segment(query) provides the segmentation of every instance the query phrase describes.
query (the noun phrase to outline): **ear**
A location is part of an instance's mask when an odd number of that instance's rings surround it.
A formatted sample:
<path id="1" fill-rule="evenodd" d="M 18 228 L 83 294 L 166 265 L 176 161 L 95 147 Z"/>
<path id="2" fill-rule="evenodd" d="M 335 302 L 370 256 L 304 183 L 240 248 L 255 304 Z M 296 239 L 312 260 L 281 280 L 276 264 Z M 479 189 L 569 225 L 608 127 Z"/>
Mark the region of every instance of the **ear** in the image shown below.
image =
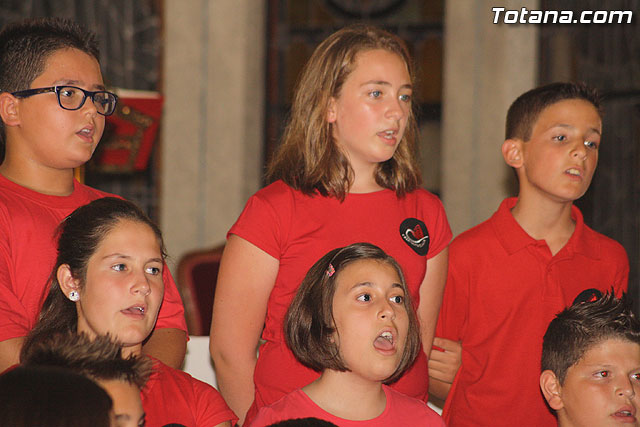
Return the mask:
<path id="1" fill-rule="evenodd" d="M 557 411 L 564 407 L 561 395 L 561 386 L 555 374 L 550 370 L 546 370 L 541 373 L 540 378 L 540 387 L 545 398 L 551 408 Z"/>
<path id="2" fill-rule="evenodd" d="M 502 154 L 505 161 L 508 165 L 516 169 L 521 167 L 523 163 L 523 152 L 522 147 L 523 141 L 519 139 L 508 139 L 503 142 L 502 147 Z"/>
<path id="3" fill-rule="evenodd" d="M 62 264 L 58 269 L 56 273 L 57 280 L 64 295 L 68 297 L 69 293 L 72 291 L 79 291 L 79 279 L 75 279 L 72 274 L 70 268 L 68 264 Z"/>
<path id="4" fill-rule="evenodd" d="M 0 95 L 0 117 L 6 126 L 15 126 L 19 125 L 19 106 L 18 99 L 9 93 L 7 92 L 2 92 Z"/>
<path id="5" fill-rule="evenodd" d="M 336 121 L 337 117 L 337 112 L 336 99 L 333 97 L 331 97 L 327 108 L 327 114 L 326 119 L 328 123 L 333 123 Z"/>

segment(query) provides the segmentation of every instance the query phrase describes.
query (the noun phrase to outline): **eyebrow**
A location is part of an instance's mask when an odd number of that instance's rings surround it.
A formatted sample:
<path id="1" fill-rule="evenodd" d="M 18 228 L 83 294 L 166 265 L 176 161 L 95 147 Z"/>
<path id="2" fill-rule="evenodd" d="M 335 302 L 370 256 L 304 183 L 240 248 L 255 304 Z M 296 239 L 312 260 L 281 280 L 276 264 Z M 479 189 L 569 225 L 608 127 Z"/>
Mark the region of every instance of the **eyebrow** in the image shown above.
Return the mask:
<path id="1" fill-rule="evenodd" d="M 584 367 L 585 366 L 589 367 L 608 368 L 614 367 L 617 365 L 602 363 L 595 362 L 597 363 L 585 363 Z"/>
<path id="2" fill-rule="evenodd" d="M 565 128 L 570 129 L 575 129 L 576 127 L 572 125 L 559 123 L 561 124 L 556 124 L 552 126 L 552 128 L 557 127 Z M 589 130 L 599 135 L 601 135 L 601 131 L 595 128 L 589 128 Z"/>
<path id="3" fill-rule="evenodd" d="M 361 87 L 364 86 L 371 84 L 382 85 L 387 86 L 391 86 L 391 83 L 383 80 L 370 80 L 360 85 Z M 412 85 L 408 83 L 405 84 L 400 86 L 400 88 L 405 88 L 412 89 Z"/>
<path id="4" fill-rule="evenodd" d="M 102 259 L 116 258 L 117 259 L 126 259 L 128 260 L 133 258 L 131 256 L 119 253 L 113 253 L 111 254 L 105 255 Z M 147 262 L 153 262 L 164 263 L 163 259 L 161 258 L 152 258 L 146 261 Z"/>
<path id="5" fill-rule="evenodd" d="M 82 83 L 81 82 L 77 80 L 62 79 L 55 82 L 56 87 L 57 86 L 63 86 L 67 85 L 78 86 Z M 102 90 L 106 89 L 104 85 L 98 84 L 96 84 L 90 87 L 93 89 Z"/>
<path id="6" fill-rule="evenodd" d="M 102 259 L 116 258 L 127 259 L 132 259 L 132 257 L 131 256 L 119 253 L 110 253 L 112 254 L 105 255 Z"/>
<path id="7" fill-rule="evenodd" d="M 392 288 L 400 288 L 403 292 L 405 291 L 401 284 L 399 283 L 394 283 L 392 286 Z"/>
<path id="8" fill-rule="evenodd" d="M 354 284 L 350 289 L 350 291 L 355 289 L 359 287 L 367 287 L 371 288 L 374 286 L 371 282 L 361 282 Z M 400 288 L 404 293 L 404 289 L 400 283 L 393 283 L 392 286 L 393 289 L 398 288 Z"/>

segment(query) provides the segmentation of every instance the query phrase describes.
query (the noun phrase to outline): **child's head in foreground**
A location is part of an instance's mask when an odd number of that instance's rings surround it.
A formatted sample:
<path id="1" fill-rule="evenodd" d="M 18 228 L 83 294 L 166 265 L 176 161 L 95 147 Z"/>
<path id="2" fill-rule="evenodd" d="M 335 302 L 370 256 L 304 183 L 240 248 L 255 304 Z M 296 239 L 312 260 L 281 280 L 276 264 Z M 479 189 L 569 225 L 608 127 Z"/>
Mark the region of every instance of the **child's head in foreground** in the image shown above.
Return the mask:
<path id="1" fill-rule="evenodd" d="M 99 64 L 99 52 L 96 36 L 70 20 L 50 17 L 24 20 L 6 25 L 0 32 L 0 112 L 3 140 L 0 144 L 0 160 L 4 155 L 4 151 L 19 150 L 26 141 L 34 156 L 53 157 L 49 160 L 37 157 L 35 160 L 52 162 L 59 167 L 75 167 L 88 161 L 104 130 L 104 115 L 112 114 L 117 98 L 105 91 Z M 56 150 L 63 152 L 53 156 Z M 96 92 L 88 94 L 82 91 Z"/>
<path id="2" fill-rule="evenodd" d="M 559 199 L 570 201 L 576 200 L 584 194 L 588 188 L 597 165 L 602 129 L 600 97 L 595 89 L 579 83 L 553 83 L 530 90 L 518 97 L 512 104 L 507 112 L 505 141 L 502 146 L 503 156 L 507 164 L 515 169 L 520 185 L 520 192 L 533 188 L 541 188 L 546 192 Z"/>
<path id="3" fill-rule="evenodd" d="M 398 379 L 414 360 L 420 350 L 419 328 L 409 292 L 400 267 L 397 262 L 378 247 L 368 243 L 358 243 L 332 250 L 313 265 L 302 282 L 285 318 L 285 337 L 288 345 L 298 360 L 305 365 L 317 371 L 331 370 L 341 372 L 350 372 L 373 381 L 389 383 Z"/>
<path id="4" fill-rule="evenodd" d="M 544 336 L 542 356 L 540 384 L 542 392 L 550 407 L 557 412 L 559 426 L 600 426 L 630 423 L 638 425 L 637 414 L 640 379 L 640 323 L 632 311 L 629 299 L 624 295 L 619 299 L 610 293 L 594 301 L 575 303 L 557 315 L 550 324 Z"/>
<path id="5" fill-rule="evenodd" d="M 272 424 L 266 427 L 337 427 L 336 425 L 328 421 L 312 417 L 306 418 L 300 418 L 285 420 Z"/>
<path id="6" fill-rule="evenodd" d="M 15 427 L 69 427 L 118 427 L 114 418 L 112 401 L 107 392 L 87 377 L 64 368 L 45 366 L 19 366 L 0 375 L 0 415 L 1 425 Z"/>
<path id="7" fill-rule="evenodd" d="M 405 42 L 397 36 L 374 26 L 356 24 L 341 29 L 332 34 L 318 45 L 300 75 L 292 101 L 291 118 L 285 130 L 281 146 L 269 167 L 268 180 L 283 179 L 287 184 L 306 193 L 318 192 L 324 196 L 331 195 L 343 199 L 353 181 L 354 162 L 367 155 L 368 160 L 376 163 L 375 180 L 381 187 L 393 189 L 400 195 L 415 189 L 420 184 L 420 174 L 415 155 L 417 132 L 416 120 L 412 110 L 412 88 L 414 80 L 412 61 Z M 365 104 L 368 104 L 367 114 L 363 114 Z M 379 144 L 386 135 L 385 144 Z"/>
<path id="8" fill-rule="evenodd" d="M 28 348 L 28 352 L 21 354 L 21 363 L 25 366 L 43 366 L 65 368 L 92 379 L 105 389 L 113 401 L 113 407 L 118 427 L 136 427 L 144 425 L 145 417 L 140 396 L 140 391 L 144 386 L 151 372 L 151 360 L 141 357 L 133 357 L 123 358 L 120 345 L 112 341 L 109 336 L 100 336 L 91 340 L 84 334 L 78 334 L 70 332 L 53 335 L 36 343 Z"/>

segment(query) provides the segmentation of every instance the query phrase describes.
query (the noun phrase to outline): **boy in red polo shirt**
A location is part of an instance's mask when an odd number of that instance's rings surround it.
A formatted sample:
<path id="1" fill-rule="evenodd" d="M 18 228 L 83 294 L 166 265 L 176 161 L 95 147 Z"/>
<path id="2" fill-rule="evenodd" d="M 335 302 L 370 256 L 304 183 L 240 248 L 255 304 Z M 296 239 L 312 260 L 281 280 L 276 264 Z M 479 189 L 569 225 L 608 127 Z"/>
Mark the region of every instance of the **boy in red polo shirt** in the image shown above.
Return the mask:
<path id="1" fill-rule="evenodd" d="M 48 291 L 48 277 L 56 259 L 55 231 L 59 223 L 76 208 L 110 194 L 85 186 L 74 179 L 74 168 L 79 167 L 89 160 L 101 137 L 105 126 L 105 117 L 113 113 L 118 99 L 105 89 L 100 69 L 96 36 L 70 21 L 56 18 L 39 18 L 9 24 L 0 31 L 0 186 L 0 372 L 17 363 L 24 338 L 35 325 L 40 308 Z M 143 350 L 171 366 L 180 367 L 186 351 L 186 327 L 182 303 L 169 269 L 165 267 L 163 274 L 165 289 L 164 298 L 154 332 Z"/>
<path id="2" fill-rule="evenodd" d="M 588 188 L 597 164 L 602 128 L 599 97 L 595 91 L 583 85 L 570 83 L 555 83 L 528 91 L 515 100 L 507 113 L 506 138 L 502 146 L 502 154 L 507 164 L 515 169 L 519 182 L 519 197 L 505 199 L 491 218 L 457 237 L 450 245 L 449 273 L 436 333 L 438 337 L 462 342 L 461 364 L 448 394 L 443 414 L 448 426 L 555 426 L 557 421 L 547 408 L 539 389 L 540 358 L 543 335 L 550 320 L 582 294 L 614 288 L 617 295 L 627 288 L 629 266 L 626 253 L 620 244 L 586 226 L 581 213 L 573 204 Z M 443 360 L 442 355 L 433 349 L 432 360 Z"/>

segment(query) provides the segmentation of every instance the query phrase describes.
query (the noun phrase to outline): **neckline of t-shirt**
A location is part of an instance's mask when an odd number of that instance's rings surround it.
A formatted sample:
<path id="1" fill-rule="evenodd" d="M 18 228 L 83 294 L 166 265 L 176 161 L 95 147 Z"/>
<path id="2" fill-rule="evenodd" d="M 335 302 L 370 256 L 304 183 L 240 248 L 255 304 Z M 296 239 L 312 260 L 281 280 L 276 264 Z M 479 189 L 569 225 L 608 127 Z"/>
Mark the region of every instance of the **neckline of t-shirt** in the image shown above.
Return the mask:
<path id="1" fill-rule="evenodd" d="M 363 198 L 370 197 L 385 196 L 391 194 L 395 196 L 395 191 L 390 189 L 384 188 L 383 189 L 370 192 L 362 193 L 350 193 L 352 192 L 347 193 L 346 198 Z"/>
<path id="2" fill-rule="evenodd" d="M 78 188 L 79 182 L 74 179 L 73 184 L 73 190 L 71 194 L 64 196 L 44 194 L 21 185 L 14 182 L 2 175 L 0 175 L 0 179 L 4 181 L 5 185 L 11 190 L 32 201 L 41 204 L 56 208 L 65 208 L 69 206 L 77 207 Z"/>
<path id="3" fill-rule="evenodd" d="M 308 402 L 314 406 L 319 410 L 336 419 L 337 420 L 345 421 L 351 423 L 367 423 L 379 420 L 383 417 L 389 412 L 391 404 L 391 399 L 389 391 L 387 386 L 383 384 L 382 387 L 385 394 L 386 402 L 385 407 L 382 413 L 375 417 L 367 420 L 352 420 L 341 418 L 337 416 L 330 413 L 322 408 L 315 402 L 300 388 L 299 391 L 302 395 L 304 399 L 308 400 Z"/>
<path id="4" fill-rule="evenodd" d="M 545 248 L 550 251 L 548 244 L 545 239 L 536 239 L 527 232 L 517 221 L 513 215 L 512 210 L 515 206 L 518 199 L 517 197 L 507 197 L 501 203 L 498 209 L 494 215 L 497 218 L 498 226 L 494 227 L 497 235 L 504 247 L 511 252 L 514 252 L 530 245 L 540 246 Z M 577 206 L 572 205 L 571 210 L 571 218 L 575 223 L 575 227 L 569 239 L 565 244 L 555 255 L 551 255 L 551 259 L 559 259 L 558 255 L 567 251 L 571 253 L 583 247 L 575 242 L 580 240 L 583 234 L 584 224 L 582 214 Z"/>

